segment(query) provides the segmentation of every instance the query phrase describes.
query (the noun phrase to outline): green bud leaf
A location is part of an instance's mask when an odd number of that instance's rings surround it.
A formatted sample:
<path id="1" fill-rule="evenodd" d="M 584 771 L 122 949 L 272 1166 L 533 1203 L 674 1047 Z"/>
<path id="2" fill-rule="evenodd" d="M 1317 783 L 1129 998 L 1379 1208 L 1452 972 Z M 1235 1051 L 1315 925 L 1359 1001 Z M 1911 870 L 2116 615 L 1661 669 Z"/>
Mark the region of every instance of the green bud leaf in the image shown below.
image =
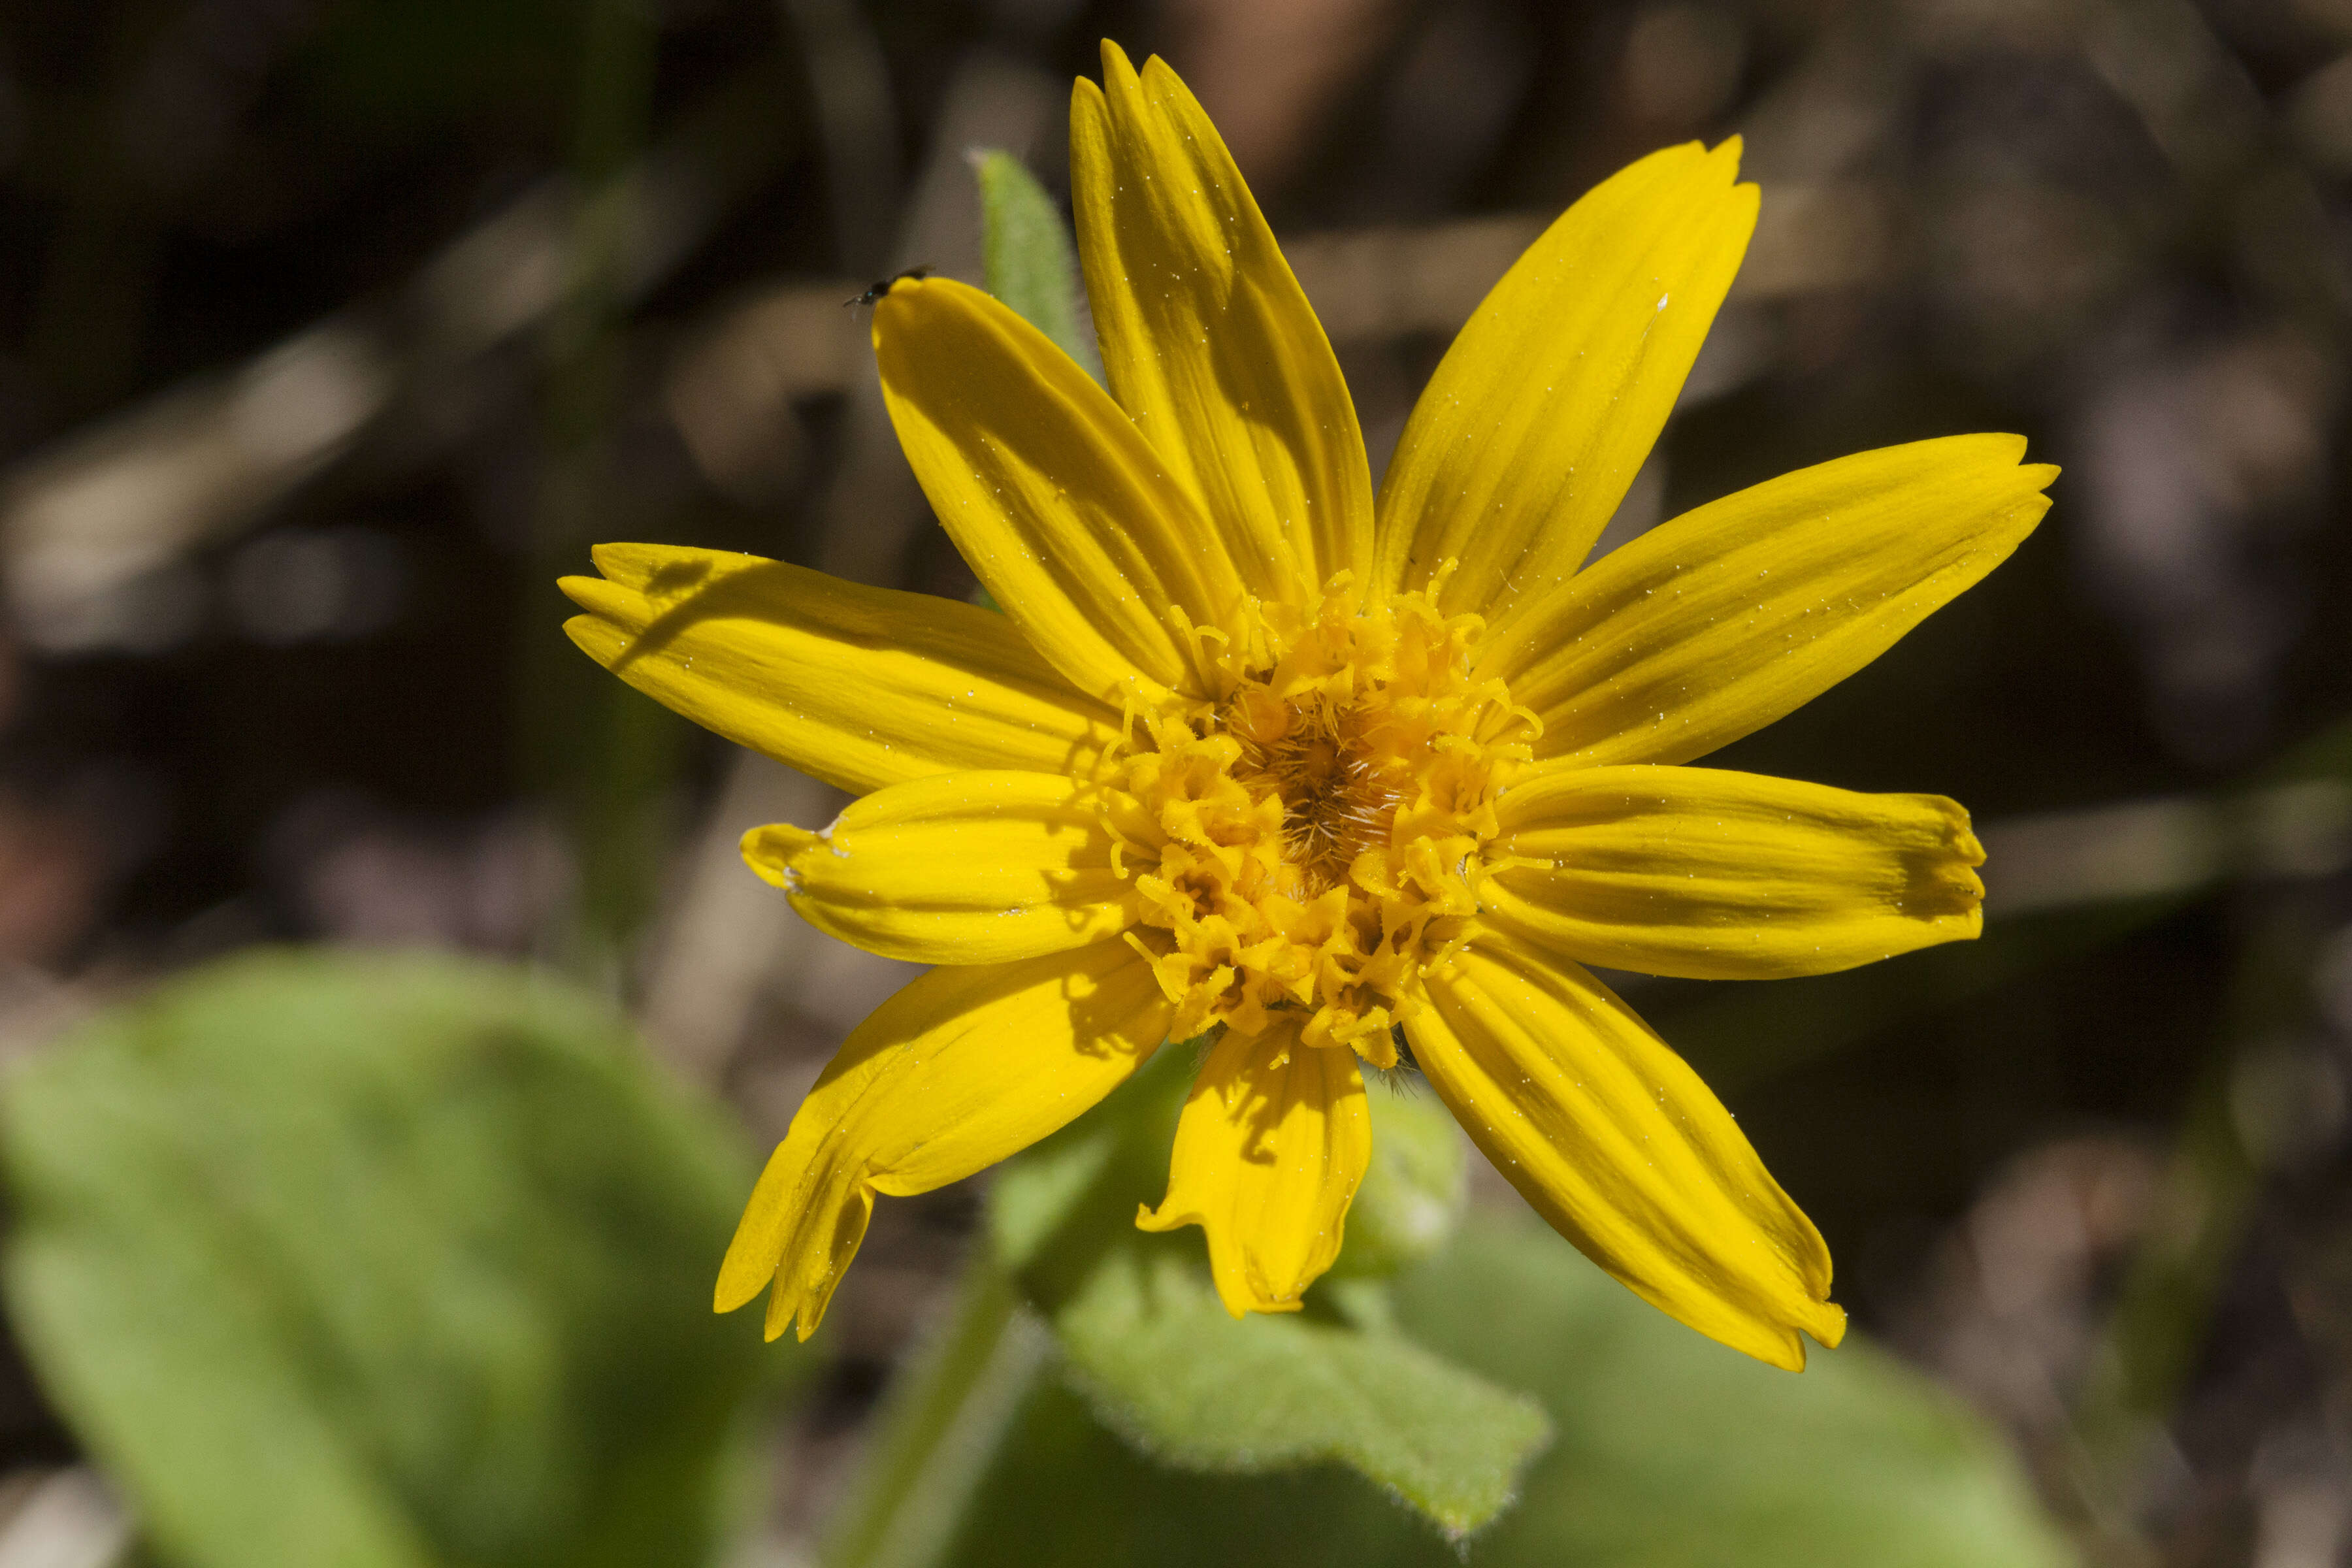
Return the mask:
<path id="1" fill-rule="evenodd" d="M 982 210 L 984 282 L 989 292 L 1040 330 L 1100 384 L 1104 375 L 1091 334 L 1083 329 L 1074 245 L 1057 204 L 1015 156 L 1002 151 L 981 151 L 972 155 Z"/>

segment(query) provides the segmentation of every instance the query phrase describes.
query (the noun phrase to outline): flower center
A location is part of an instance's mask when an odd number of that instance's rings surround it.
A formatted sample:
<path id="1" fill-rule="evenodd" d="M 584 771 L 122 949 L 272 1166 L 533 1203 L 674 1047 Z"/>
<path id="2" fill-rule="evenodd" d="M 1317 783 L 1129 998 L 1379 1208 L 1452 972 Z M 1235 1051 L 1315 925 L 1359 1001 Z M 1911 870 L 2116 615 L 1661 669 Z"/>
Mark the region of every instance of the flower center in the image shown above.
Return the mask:
<path id="1" fill-rule="evenodd" d="M 1282 878 L 1287 896 L 1305 901 L 1344 884 L 1358 856 L 1388 846 L 1397 809 L 1410 778 L 1363 733 L 1364 710 L 1318 700 L 1302 706 L 1260 700 L 1230 708 L 1219 717 L 1242 747 L 1234 774 L 1255 798 L 1270 795 L 1281 802 Z"/>
<path id="2" fill-rule="evenodd" d="M 1512 767 L 1526 758 L 1532 719 L 1511 706 L 1501 682 L 1471 679 L 1478 617 L 1441 616 L 1425 592 L 1360 607 L 1335 591 L 1307 615 L 1255 605 L 1238 633 L 1195 631 L 1218 696 L 1189 711 L 1144 716 L 1113 777 L 1139 810 L 1119 828 L 1142 900 L 1141 927 L 1129 938 L 1148 956 L 1178 1013 L 1171 1035 L 1184 1039 L 1220 1024 L 1258 1032 L 1276 1011 L 1301 1013 L 1306 1044 L 1351 1047 L 1379 1067 L 1394 1064 L 1391 1027 L 1422 1007 L 1422 973 L 1466 934 L 1479 848 L 1496 831 L 1494 800 Z"/>

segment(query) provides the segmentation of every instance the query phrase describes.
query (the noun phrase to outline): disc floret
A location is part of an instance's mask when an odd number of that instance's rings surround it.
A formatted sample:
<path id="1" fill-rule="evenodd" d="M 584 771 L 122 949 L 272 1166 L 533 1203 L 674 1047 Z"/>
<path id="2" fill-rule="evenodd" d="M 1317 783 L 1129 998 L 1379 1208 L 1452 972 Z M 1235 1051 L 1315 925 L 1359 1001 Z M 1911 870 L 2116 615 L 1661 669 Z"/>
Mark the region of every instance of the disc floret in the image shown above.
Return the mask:
<path id="1" fill-rule="evenodd" d="M 1141 901 L 1140 927 L 1129 934 L 1178 1011 L 1170 1036 L 1186 1039 L 1221 1024 L 1255 1035 L 1279 1013 L 1297 1014 L 1305 1045 L 1351 1048 L 1378 1068 L 1395 1065 L 1392 1027 L 1421 1009 L 1423 973 L 1465 938 L 1475 910 L 1478 849 L 1497 832 L 1494 802 L 1514 767 L 1527 760 L 1535 721 L 1512 704 L 1501 681 L 1473 675 L 1481 618 L 1437 611 L 1434 587 L 1365 604 L 1339 579 L 1309 611 L 1251 603 L 1232 629 L 1191 628 L 1213 700 L 1138 717 L 1112 776 L 1138 807 L 1119 831 Z"/>

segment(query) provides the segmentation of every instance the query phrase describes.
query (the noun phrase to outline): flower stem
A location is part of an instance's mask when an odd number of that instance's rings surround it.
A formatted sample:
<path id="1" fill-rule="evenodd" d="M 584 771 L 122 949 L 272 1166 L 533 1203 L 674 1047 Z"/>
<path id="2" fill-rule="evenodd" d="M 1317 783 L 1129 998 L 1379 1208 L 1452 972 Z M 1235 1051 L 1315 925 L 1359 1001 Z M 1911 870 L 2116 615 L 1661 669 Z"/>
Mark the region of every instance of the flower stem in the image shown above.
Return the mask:
<path id="1" fill-rule="evenodd" d="M 925 1353 L 906 1370 L 884 1413 L 877 1438 L 855 1490 L 828 1535 L 822 1556 L 829 1568 L 929 1568 L 951 1544 L 972 1493 L 998 1452 L 1051 1349 L 1050 1333 L 1021 1305 L 1010 1282 L 983 1250 L 968 1265 L 950 1316 Z"/>

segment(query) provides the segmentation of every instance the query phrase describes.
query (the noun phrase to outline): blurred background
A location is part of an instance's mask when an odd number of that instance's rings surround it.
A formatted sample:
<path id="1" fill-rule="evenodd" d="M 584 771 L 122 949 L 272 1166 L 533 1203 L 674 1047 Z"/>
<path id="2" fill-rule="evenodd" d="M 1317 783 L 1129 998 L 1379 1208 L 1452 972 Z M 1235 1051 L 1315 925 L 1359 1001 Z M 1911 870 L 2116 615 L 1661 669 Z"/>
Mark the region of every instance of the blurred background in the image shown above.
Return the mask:
<path id="1" fill-rule="evenodd" d="M 2016 430 L 2064 470 L 2048 521 L 2007 566 L 1836 691 L 1716 760 L 1857 788 L 1946 792 L 1971 807 L 1990 854 L 1986 939 L 1847 974 L 1754 988 L 1628 980 L 1631 998 L 1716 1087 L 1830 1241 L 1855 1322 L 2001 1433 L 2072 1548 L 2098 1562 L 2326 1568 L 2352 1556 L 2352 532 L 2344 523 L 2352 342 L 2352 4 L 2337 0 L 96 0 L 0 10 L 0 1056 L 36 1074 L 128 997 L 254 947 L 474 953 L 558 975 L 633 1016 L 660 1076 L 641 1089 L 723 1143 L 676 1288 L 696 1314 L 749 1173 L 844 1033 L 908 973 L 817 937 L 736 858 L 748 826 L 829 818 L 837 796 L 664 714 L 572 650 L 553 583 L 604 539 L 736 548 L 949 596 L 974 589 L 896 452 L 853 294 L 903 266 L 982 279 L 973 149 L 1007 149 L 1063 191 L 1068 89 L 1106 35 L 1176 65 L 1224 132 L 1336 343 L 1379 470 L 1453 330 L 1549 218 L 1614 168 L 1664 143 L 1738 133 L 1765 200 L 1754 247 L 1664 441 L 1610 530 L 1612 543 L 1732 489 L 1856 449 L 1948 433 Z M 750 1382 L 713 1400 L 748 1436 L 746 1562 L 810 1562 L 866 1455 L 896 1373 L 947 1308 L 982 1203 L 965 1187 L 885 1205 L 818 1342 L 761 1351 L 748 1317 L 719 1326 Z M 124 1480 L 64 1314 L 0 1360 L 0 1565 L 117 1562 L 148 1499 Z M 20 1205 L 61 1187 L 93 1141 L 10 1155 Z M 1518 1202 L 1474 1171 L 1474 1208 Z"/>

